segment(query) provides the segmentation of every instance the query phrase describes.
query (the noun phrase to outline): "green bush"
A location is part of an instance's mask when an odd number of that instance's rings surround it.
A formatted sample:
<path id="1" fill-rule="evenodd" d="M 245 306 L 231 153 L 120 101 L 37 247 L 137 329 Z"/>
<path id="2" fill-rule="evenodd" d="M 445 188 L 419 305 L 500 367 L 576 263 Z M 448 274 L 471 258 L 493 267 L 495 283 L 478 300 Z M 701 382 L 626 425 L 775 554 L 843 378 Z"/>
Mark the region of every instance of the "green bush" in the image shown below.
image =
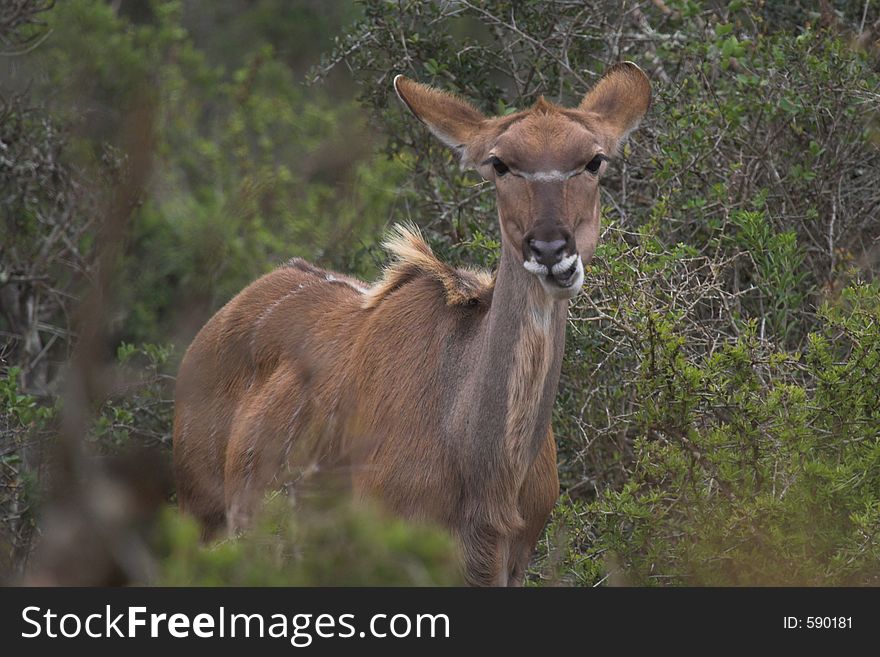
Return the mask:
<path id="1" fill-rule="evenodd" d="M 160 524 L 156 543 L 162 566 L 157 583 L 175 586 L 207 585 L 266 586 L 417 586 L 461 585 L 462 580 L 456 551 L 447 534 L 436 529 L 410 524 L 390 517 L 367 504 L 325 499 L 307 499 L 294 504 L 282 494 L 271 498 L 252 529 L 242 535 L 207 546 L 201 543 L 199 526 L 170 508 Z"/>
<path id="2" fill-rule="evenodd" d="M 818 331 L 810 334 L 804 353 L 779 351 L 758 339 L 754 323 L 735 341 L 704 357 L 693 357 L 670 323 L 650 318 L 637 388 L 643 400 L 633 419 L 637 429 L 627 483 L 618 488 L 607 488 L 592 501 L 563 500 L 549 534 L 560 537 L 563 554 L 545 555 L 544 577 L 588 584 L 603 580 L 607 563 L 628 582 L 641 584 L 760 585 L 877 585 L 880 581 L 880 398 L 880 285 L 870 284 L 845 289 L 840 304 L 822 306 Z"/>
<path id="3" fill-rule="evenodd" d="M 19 572 L 30 548 L 30 544 L 35 529 L 40 490 L 37 473 L 45 442 L 52 438 L 55 409 L 40 403 L 36 397 L 22 391 L 19 384 L 20 371 L 13 367 L 8 369 L 0 380 L 0 507 L 4 514 L 4 520 L 0 525 L 0 576 Z"/>
<path id="4" fill-rule="evenodd" d="M 197 327 L 234 294 L 254 279 L 295 255 L 363 275 L 376 274 L 376 259 L 372 254 L 391 213 L 402 168 L 375 152 L 375 140 L 349 92 L 340 100 L 330 88 L 305 88 L 288 47 L 278 53 L 276 27 L 266 21 L 266 12 L 282 11 L 268 2 L 248 8 L 241 20 L 264 28 L 245 44 L 219 53 L 222 32 L 200 47 L 184 23 L 184 3 L 174 0 L 146 3 L 139 23 L 100 0 L 73 0 L 58 4 L 47 16 L 49 36 L 24 67 L 35 96 L 51 98 L 47 108 L 72 136 L 60 158 L 76 170 L 76 183 L 99 203 L 114 190 L 115 176 L 131 159 L 124 149 L 131 113 L 144 106 L 156 108 L 147 117 L 152 129 L 151 175 L 149 187 L 129 220 L 119 278 L 114 284 L 117 306 L 111 329 L 120 337 L 133 342 L 188 341 Z M 84 213 L 73 216 L 83 269 L 94 265 L 96 244 L 90 216 Z M 34 236 L 34 247 L 21 260 L 30 260 L 51 235 L 52 224 L 42 224 Z M 231 39 L 241 24 L 220 25 Z M 9 215 L 20 222 L 17 207 Z M 302 6 L 294 15 L 310 13 Z"/>

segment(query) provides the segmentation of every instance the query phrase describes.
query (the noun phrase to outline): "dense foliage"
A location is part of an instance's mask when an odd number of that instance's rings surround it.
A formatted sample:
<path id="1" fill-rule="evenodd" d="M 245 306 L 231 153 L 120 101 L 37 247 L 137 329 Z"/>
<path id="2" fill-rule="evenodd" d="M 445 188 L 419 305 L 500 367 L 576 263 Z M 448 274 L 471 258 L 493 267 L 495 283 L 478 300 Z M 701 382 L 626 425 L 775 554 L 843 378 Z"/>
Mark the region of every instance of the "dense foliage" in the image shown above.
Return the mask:
<path id="1" fill-rule="evenodd" d="M 65 432 L 64 367 L 89 321 L 77 315 L 78 300 L 104 284 L 107 299 L 100 378 L 113 381 L 88 393 L 95 416 L 86 434 L 92 452 L 109 458 L 135 443 L 166 455 L 170 430 L 170 386 L 178 354 L 207 316 L 254 277 L 294 254 L 370 279 L 381 257 L 375 245 L 390 221 L 412 219 L 422 225 L 437 251 L 450 261 L 492 266 L 499 242 L 492 189 L 457 163 L 392 97 L 390 80 L 397 72 L 460 93 L 495 115 L 526 107 L 542 96 L 573 104 L 607 66 L 623 58 L 638 62 L 654 81 L 654 104 L 603 180 L 603 234 L 582 295 L 572 307 L 561 389 L 554 415 L 564 493 L 533 563 L 531 582 L 583 584 L 877 584 L 880 576 L 880 191 L 880 7 L 853 0 L 833 2 L 568 2 L 564 0 L 338 3 L 223 0 L 205 12 L 201 2 L 71 2 L 30 2 L 33 13 L 1 26 L 15 65 L 2 75 L 4 103 L 0 116 L 0 315 L 3 416 L 0 443 L 3 567 L 21 569 L 30 553 L 38 509 L 47 509 L 45 453 Z M 407 528 L 369 510 L 303 511 L 293 523 L 276 500 L 260 532 L 204 551 L 187 523 L 168 515 L 146 539 L 158 561 L 149 572 L 156 581 L 225 583 L 454 582 L 444 540 L 421 528 Z M 137 165 L 150 169 L 115 251 L 102 259 L 102 217 Z M 347 557 L 353 544 L 377 566 L 369 572 Z M 149 127 L 147 140 L 131 141 L 133 117 Z M 131 143 L 149 143 L 149 158 L 135 157 Z"/>

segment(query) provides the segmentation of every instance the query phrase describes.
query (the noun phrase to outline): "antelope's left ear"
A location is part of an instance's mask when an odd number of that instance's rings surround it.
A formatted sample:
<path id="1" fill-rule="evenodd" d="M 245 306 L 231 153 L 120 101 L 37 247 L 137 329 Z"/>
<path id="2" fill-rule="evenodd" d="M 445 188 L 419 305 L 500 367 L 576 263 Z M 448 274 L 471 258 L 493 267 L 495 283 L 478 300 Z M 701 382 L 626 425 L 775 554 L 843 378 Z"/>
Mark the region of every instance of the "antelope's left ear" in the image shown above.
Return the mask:
<path id="1" fill-rule="evenodd" d="M 394 79 L 394 87 L 398 96 L 417 118 L 424 123 L 439 140 L 456 152 L 463 165 L 473 164 L 467 156 L 468 146 L 472 144 L 487 120 L 473 105 L 455 95 L 410 80 L 399 74 Z"/>
<path id="2" fill-rule="evenodd" d="M 650 106 L 652 95 L 651 84 L 646 74 L 636 65 L 630 62 L 623 62 L 612 66 L 590 91 L 585 96 L 578 109 L 591 114 L 598 115 L 601 121 L 613 131 L 617 140 L 625 139 L 630 132 L 635 129 Z"/>

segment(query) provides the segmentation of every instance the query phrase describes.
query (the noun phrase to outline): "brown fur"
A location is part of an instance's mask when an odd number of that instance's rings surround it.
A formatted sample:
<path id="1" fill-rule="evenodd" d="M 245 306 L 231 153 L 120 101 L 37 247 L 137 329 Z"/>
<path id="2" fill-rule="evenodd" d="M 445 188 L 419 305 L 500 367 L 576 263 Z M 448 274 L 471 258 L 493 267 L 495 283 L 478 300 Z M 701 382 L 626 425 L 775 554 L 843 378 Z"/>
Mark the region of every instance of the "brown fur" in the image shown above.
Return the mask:
<path id="1" fill-rule="evenodd" d="M 612 153 L 646 108 L 645 89 L 626 66 L 612 69 L 576 111 L 559 108 L 542 99 L 533 109 L 513 116 L 486 120 L 471 104 L 398 76 L 394 85 L 405 104 L 471 166 L 496 183 L 502 239 L 501 257 L 494 279 L 484 272 L 456 269 L 439 261 L 414 228 L 398 227 L 386 245 L 395 259 L 373 286 L 297 259 L 254 282 L 228 303 L 201 330 L 184 356 L 177 382 L 174 428 L 174 460 L 180 508 L 202 520 L 206 537 L 245 526 L 267 489 L 343 484 L 357 495 L 374 498 L 402 517 L 445 526 L 461 545 L 464 574 L 471 584 L 519 584 L 559 492 L 550 416 L 561 370 L 567 302 L 523 266 L 528 234 L 547 241 L 563 231 L 587 261 L 598 240 L 598 177 L 582 175 L 561 179 L 524 174 L 580 166 L 599 152 Z M 523 173 L 497 179 L 487 156 L 505 157 Z"/>

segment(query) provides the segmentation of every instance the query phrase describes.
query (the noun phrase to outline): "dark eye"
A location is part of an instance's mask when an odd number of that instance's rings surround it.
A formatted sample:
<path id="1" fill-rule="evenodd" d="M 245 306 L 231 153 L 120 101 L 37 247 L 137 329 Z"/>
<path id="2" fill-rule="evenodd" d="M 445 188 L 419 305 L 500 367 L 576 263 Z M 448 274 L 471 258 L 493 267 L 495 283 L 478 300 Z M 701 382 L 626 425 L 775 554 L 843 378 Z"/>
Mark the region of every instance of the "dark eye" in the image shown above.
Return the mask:
<path id="1" fill-rule="evenodd" d="M 491 160 L 492 165 L 497 175 L 502 176 L 506 174 L 509 170 L 508 166 L 496 157 L 492 157 Z"/>
<path id="2" fill-rule="evenodd" d="M 597 155 L 586 165 L 585 169 L 592 174 L 596 174 L 599 170 L 603 161 L 608 158 L 602 155 Z"/>

